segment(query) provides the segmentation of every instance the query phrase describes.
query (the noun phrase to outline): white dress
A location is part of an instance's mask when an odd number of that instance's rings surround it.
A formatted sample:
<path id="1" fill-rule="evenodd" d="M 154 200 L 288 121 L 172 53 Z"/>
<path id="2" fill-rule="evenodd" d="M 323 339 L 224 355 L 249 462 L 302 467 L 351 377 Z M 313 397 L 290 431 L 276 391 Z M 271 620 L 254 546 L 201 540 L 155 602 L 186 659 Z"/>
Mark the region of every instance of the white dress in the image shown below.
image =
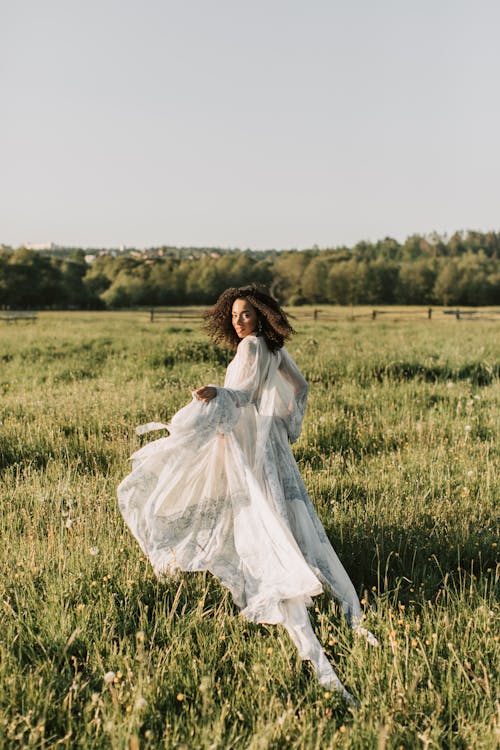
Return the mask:
<path id="1" fill-rule="evenodd" d="M 169 424 L 151 423 L 139 431 L 168 427 L 170 435 L 147 444 L 132 456 L 133 470 L 118 487 L 119 506 L 126 522 L 160 577 L 178 568 L 184 571 L 210 571 L 229 589 L 244 618 L 254 622 L 284 624 L 303 659 L 311 660 L 321 684 L 333 687 L 350 697 L 341 684 L 312 629 L 306 609 L 313 597 L 326 589 L 340 601 L 349 624 L 374 642 L 373 636 L 361 626 L 361 609 L 354 587 L 330 543 L 308 495 L 290 447 L 300 434 L 309 387 L 285 347 L 272 354 L 262 336 L 249 335 L 240 342 L 235 358 L 229 363 L 223 388 L 217 388 L 217 396 L 208 403 L 195 399 L 174 416 Z"/>

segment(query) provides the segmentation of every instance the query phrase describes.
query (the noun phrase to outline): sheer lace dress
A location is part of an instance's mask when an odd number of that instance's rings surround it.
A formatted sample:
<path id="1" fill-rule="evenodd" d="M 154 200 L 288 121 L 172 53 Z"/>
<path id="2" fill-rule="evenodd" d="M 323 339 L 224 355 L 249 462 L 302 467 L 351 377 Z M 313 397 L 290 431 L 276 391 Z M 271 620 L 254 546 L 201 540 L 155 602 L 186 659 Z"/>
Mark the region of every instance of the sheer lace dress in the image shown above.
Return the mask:
<path id="1" fill-rule="evenodd" d="M 152 423 L 140 431 L 166 426 L 171 435 L 151 442 L 132 455 L 132 471 L 118 487 L 119 506 L 124 518 L 159 577 L 177 568 L 186 571 L 210 571 L 229 589 L 243 616 L 252 622 L 281 623 L 287 629 L 302 658 L 311 661 L 322 684 L 338 689 L 349 699 L 313 631 L 306 609 L 314 596 L 326 590 L 340 601 L 349 624 L 375 644 L 375 638 L 361 626 L 361 609 L 354 587 L 331 545 L 307 493 L 289 444 L 299 438 L 308 394 L 308 385 L 285 347 L 272 354 L 261 336 L 250 335 L 241 340 L 235 357 L 228 367 L 224 384 L 208 404 L 195 398 L 175 415 L 168 425 Z"/>

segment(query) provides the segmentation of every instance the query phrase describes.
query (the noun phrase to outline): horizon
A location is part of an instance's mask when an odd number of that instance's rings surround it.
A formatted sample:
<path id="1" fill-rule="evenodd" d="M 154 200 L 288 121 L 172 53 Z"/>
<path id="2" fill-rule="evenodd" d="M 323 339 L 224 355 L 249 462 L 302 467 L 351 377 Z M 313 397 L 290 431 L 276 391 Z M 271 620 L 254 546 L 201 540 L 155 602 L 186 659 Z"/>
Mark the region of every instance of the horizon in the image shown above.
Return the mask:
<path id="1" fill-rule="evenodd" d="M 403 240 L 391 235 L 387 235 L 374 240 L 363 238 L 349 245 L 345 244 L 320 246 L 316 244 L 299 248 L 295 247 L 266 247 L 262 248 L 248 247 L 226 247 L 219 245 L 206 244 L 192 245 L 186 244 L 160 243 L 156 245 L 134 245 L 128 244 L 114 245 L 99 245 L 86 246 L 75 244 L 64 244 L 52 242 L 22 243 L 16 246 L 1 242 L 0 249 L 10 249 L 14 251 L 24 248 L 42 252 L 53 250 L 92 250 L 125 252 L 128 250 L 141 252 L 163 248 L 198 250 L 219 250 L 223 252 L 252 252 L 256 253 L 275 252 L 303 252 L 311 250 L 321 251 L 343 249 L 351 249 L 364 242 L 374 245 L 389 240 L 393 240 L 402 245 L 413 237 L 418 237 L 428 241 L 431 245 L 435 238 L 445 243 L 453 236 L 458 235 L 465 237 L 468 233 L 489 234 L 500 233 L 500 228 L 492 228 L 484 230 L 469 227 L 441 233 L 433 231 L 425 233 L 417 232 L 407 235 Z"/>

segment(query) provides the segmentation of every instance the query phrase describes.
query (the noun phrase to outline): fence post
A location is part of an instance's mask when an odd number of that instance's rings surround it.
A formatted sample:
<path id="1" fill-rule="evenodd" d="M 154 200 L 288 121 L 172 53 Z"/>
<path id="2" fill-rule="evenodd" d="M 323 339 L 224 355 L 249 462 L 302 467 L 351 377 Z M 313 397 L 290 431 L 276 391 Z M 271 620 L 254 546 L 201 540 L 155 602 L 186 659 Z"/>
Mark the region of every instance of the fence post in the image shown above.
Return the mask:
<path id="1" fill-rule="evenodd" d="M 150 322 L 153 323 L 154 321 L 154 309 L 155 308 L 151 307 L 150 312 Z"/>
<path id="2" fill-rule="evenodd" d="M 460 311 L 461 310 L 457 309 L 456 308 L 455 313 L 456 320 L 460 320 Z"/>
<path id="3" fill-rule="evenodd" d="M 428 308 L 428 319 L 431 320 L 432 318 L 432 308 Z"/>
<path id="4" fill-rule="evenodd" d="M 377 315 L 377 311 L 376 310 L 372 310 L 372 320 L 376 320 Z"/>

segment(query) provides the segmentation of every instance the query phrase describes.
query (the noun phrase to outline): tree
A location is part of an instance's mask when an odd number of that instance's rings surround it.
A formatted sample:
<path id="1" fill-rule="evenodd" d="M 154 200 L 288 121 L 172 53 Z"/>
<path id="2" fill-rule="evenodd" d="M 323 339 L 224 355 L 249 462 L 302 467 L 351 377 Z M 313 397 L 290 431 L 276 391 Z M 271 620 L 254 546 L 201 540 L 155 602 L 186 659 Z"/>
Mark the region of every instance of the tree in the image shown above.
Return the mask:
<path id="1" fill-rule="evenodd" d="M 397 301 L 403 304 L 420 305 L 434 304 L 434 288 L 438 272 L 437 262 L 433 259 L 420 259 L 412 263 L 407 262 L 400 266 L 398 283 L 395 295 Z"/>
<path id="2" fill-rule="evenodd" d="M 302 278 L 305 270 L 311 258 L 311 253 L 306 251 L 302 252 L 292 251 L 288 251 L 278 255 L 275 260 L 273 267 L 274 276 L 272 285 L 274 294 L 284 303 L 288 302 L 293 297 L 297 299 L 302 297 Z"/>
<path id="3" fill-rule="evenodd" d="M 460 304 L 461 288 L 460 289 L 461 275 L 457 261 L 453 259 L 443 264 L 437 276 L 434 288 L 434 296 L 438 304 L 449 305 L 453 305 Z"/>
<path id="4" fill-rule="evenodd" d="M 328 278 L 328 272 L 329 270 L 327 262 L 319 256 L 310 261 L 303 274 L 301 284 L 302 296 L 306 302 L 314 304 L 319 303 L 325 303 L 329 301 Z"/>
<path id="5" fill-rule="evenodd" d="M 366 304 L 392 304 L 395 300 L 395 292 L 398 284 L 399 276 L 399 266 L 392 261 L 381 258 L 373 262 L 364 264 L 363 273 L 364 288 L 359 290 L 359 297 L 358 302 L 363 302 Z"/>
<path id="6" fill-rule="evenodd" d="M 341 305 L 353 304 L 356 300 L 356 277 L 358 264 L 352 260 L 333 264 L 328 275 L 328 294 L 330 302 Z"/>

